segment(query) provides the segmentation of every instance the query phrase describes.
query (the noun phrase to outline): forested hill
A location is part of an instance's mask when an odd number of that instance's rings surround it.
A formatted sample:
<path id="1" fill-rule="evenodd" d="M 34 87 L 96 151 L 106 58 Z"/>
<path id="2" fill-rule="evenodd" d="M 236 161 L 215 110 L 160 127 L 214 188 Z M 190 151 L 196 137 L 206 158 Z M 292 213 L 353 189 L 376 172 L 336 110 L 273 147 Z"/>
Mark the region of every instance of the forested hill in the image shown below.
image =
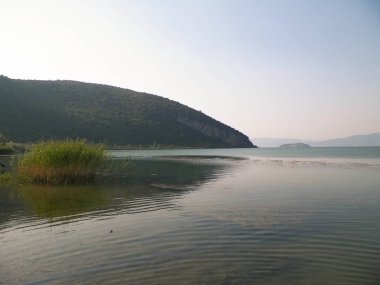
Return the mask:
<path id="1" fill-rule="evenodd" d="M 105 85 L 68 81 L 53 81 L 19 80 L 11 79 L 0 75 L 0 103 L 1 107 L 0 122 L 0 132 L 13 141 L 22 142 L 34 142 L 42 139 L 57 138 L 85 138 L 90 141 L 105 143 L 111 145 L 138 145 L 142 146 L 161 145 L 169 145 L 183 147 L 254 147 L 248 137 L 236 130 L 200 112 L 174 101 L 158 96 Z"/>

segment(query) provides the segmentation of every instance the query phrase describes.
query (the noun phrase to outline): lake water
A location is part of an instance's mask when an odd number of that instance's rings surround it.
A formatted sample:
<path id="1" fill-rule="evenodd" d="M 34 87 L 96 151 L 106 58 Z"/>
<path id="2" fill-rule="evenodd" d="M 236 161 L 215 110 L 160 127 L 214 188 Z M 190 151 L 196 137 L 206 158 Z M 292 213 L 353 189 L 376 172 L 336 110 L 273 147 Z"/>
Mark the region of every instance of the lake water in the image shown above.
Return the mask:
<path id="1" fill-rule="evenodd" d="M 111 151 L 115 158 L 131 157 L 135 165 L 130 172 L 111 181 L 78 186 L 24 186 L 16 188 L 0 188 L 0 284 L 380 284 L 380 148 L 257 149 L 137 151 Z"/>

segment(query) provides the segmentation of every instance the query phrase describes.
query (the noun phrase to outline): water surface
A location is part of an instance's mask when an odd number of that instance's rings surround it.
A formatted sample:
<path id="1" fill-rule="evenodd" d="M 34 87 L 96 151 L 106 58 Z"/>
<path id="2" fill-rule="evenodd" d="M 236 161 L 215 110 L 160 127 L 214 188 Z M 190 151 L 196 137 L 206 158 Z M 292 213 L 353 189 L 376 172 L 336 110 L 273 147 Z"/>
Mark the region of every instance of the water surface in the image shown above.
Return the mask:
<path id="1" fill-rule="evenodd" d="M 78 186 L 56 186 L 36 185 L 0 190 L 0 284 L 380 284 L 380 169 L 376 166 L 380 153 L 372 148 L 367 150 L 360 149 L 350 155 L 339 149 L 335 155 L 306 155 L 302 152 L 292 156 L 288 153 L 276 156 L 267 149 L 260 153 L 255 150 L 199 150 L 157 151 L 150 156 L 128 151 L 129 156 L 135 157 L 132 171 L 112 181 Z M 124 157 L 126 152 L 117 152 L 117 157 Z"/>

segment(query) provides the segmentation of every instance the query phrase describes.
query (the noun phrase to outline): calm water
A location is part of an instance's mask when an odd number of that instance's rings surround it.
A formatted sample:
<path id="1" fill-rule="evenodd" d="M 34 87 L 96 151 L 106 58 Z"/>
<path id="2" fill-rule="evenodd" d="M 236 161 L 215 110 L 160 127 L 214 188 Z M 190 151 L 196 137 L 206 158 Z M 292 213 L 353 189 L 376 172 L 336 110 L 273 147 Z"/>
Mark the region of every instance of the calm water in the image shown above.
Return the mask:
<path id="1" fill-rule="evenodd" d="M 26 186 L 13 189 L 0 189 L 0 284 L 380 284 L 380 148 L 328 148 L 324 149 L 292 150 L 261 149 L 247 150 L 200 150 L 112 152 L 115 157 L 131 156 L 134 160 L 134 167 L 128 175 L 93 185 L 49 187 L 45 186 Z"/>

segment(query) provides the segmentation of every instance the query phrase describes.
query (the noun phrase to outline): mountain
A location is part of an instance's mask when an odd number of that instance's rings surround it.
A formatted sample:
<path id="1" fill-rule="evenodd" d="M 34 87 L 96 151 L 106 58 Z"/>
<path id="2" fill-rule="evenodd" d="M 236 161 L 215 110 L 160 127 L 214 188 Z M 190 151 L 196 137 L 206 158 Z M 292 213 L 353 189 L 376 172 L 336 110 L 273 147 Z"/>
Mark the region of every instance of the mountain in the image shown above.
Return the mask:
<path id="1" fill-rule="evenodd" d="M 34 142 L 42 139 L 85 138 L 90 141 L 105 143 L 109 145 L 119 145 L 150 146 L 154 145 L 188 147 L 254 147 L 249 138 L 240 132 L 200 112 L 174 101 L 158 96 L 110 86 L 72 81 L 59 81 L 17 80 L 0 75 L 0 100 L 1 104 L 0 125 L 0 132 L 10 139 L 19 142 Z"/>
<path id="2" fill-rule="evenodd" d="M 326 147 L 349 146 L 380 146 L 380 133 L 372 133 L 374 134 L 362 135 L 357 135 L 346 137 L 327 140 L 315 142 L 311 145 L 313 146 Z"/>
<path id="3" fill-rule="evenodd" d="M 278 147 L 284 144 L 306 143 L 314 147 L 343 147 L 348 146 L 346 147 L 353 146 L 380 146 L 380 133 L 372 133 L 374 134 L 362 135 L 357 135 L 346 137 L 320 141 L 314 140 L 291 139 L 283 138 L 256 138 L 253 142 L 260 147 Z"/>

